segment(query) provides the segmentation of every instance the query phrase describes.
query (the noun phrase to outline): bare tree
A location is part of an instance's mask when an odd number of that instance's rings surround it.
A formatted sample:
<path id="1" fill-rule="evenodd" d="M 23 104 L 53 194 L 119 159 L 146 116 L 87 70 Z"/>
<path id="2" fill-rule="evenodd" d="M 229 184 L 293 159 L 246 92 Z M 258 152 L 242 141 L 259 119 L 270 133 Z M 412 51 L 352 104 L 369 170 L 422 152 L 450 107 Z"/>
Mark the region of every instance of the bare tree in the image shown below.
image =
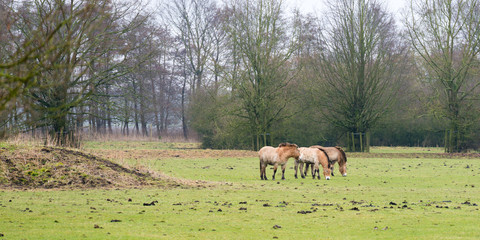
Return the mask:
<path id="1" fill-rule="evenodd" d="M 184 50 L 176 52 L 181 54 L 185 57 L 178 63 L 183 63 L 182 72 L 183 83 L 181 87 L 181 117 L 183 133 L 186 139 L 188 136 L 188 128 L 187 109 L 193 97 L 205 84 L 206 66 L 211 53 L 212 41 L 210 32 L 212 31 L 216 9 L 215 1 L 209 0 L 181 0 L 177 1 L 165 1 L 165 12 L 166 20 L 172 25 L 178 39 L 182 44 Z"/>
<path id="2" fill-rule="evenodd" d="M 233 48 L 239 58 L 240 66 L 237 74 L 232 74 L 229 80 L 233 90 L 233 94 L 241 103 L 241 109 L 238 110 L 237 115 L 247 120 L 252 138 L 252 148 L 258 149 L 263 145 L 267 145 L 267 137 L 271 130 L 272 124 L 285 117 L 284 110 L 289 102 L 289 97 L 286 96 L 288 87 L 293 77 L 288 61 L 298 46 L 296 32 L 287 32 L 288 23 L 283 17 L 282 1 L 270 0 L 253 1 L 249 0 L 233 0 L 228 7 L 233 11 L 229 21 L 228 34 Z"/>
<path id="3" fill-rule="evenodd" d="M 56 50 L 65 46 L 65 44 L 49 45 L 48 42 L 52 40 L 55 36 L 59 34 L 59 30 L 64 27 L 68 19 L 64 21 L 60 21 L 46 29 L 40 28 L 35 28 L 26 24 L 28 20 L 23 17 L 31 15 L 30 3 L 25 2 L 21 5 L 16 5 L 14 1 L 2 1 L 0 3 L 0 94 L 0 113 L 10 103 L 14 104 L 14 99 L 19 95 L 35 84 L 35 79 L 41 72 L 40 64 L 33 65 L 29 63 L 34 60 L 43 64 L 49 59 L 53 60 L 59 58 L 55 53 Z M 51 8 L 48 12 L 44 12 L 42 16 L 45 21 L 50 21 L 62 12 L 60 8 Z"/>
<path id="4" fill-rule="evenodd" d="M 368 132 L 385 113 L 392 101 L 396 88 L 396 81 L 400 76 L 399 68 L 402 64 L 402 54 L 405 48 L 400 44 L 399 37 L 395 29 L 393 17 L 385 11 L 384 7 L 374 0 L 341 0 L 329 2 L 329 11 L 325 18 L 327 23 L 324 33 L 324 40 L 326 44 L 317 65 L 317 71 L 322 73 L 318 88 L 319 102 L 323 108 L 329 111 L 323 111 L 323 117 L 343 132 L 349 133 L 346 141 L 350 140 L 349 149 L 353 151 L 368 151 L 369 142 Z"/>
<path id="5" fill-rule="evenodd" d="M 168 20 L 174 27 L 186 51 L 186 54 L 189 65 L 193 74 L 192 91 L 194 92 L 202 86 L 204 78 L 204 73 L 211 49 L 211 40 L 209 32 L 211 31 L 216 11 L 215 1 L 209 0 L 177 0 L 179 1 L 167 2 L 166 6 L 168 18 Z"/>
<path id="6" fill-rule="evenodd" d="M 229 11 L 225 8 L 218 8 L 213 19 L 212 28 L 209 32 L 209 37 L 212 42 L 212 47 L 210 53 L 211 65 L 214 65 L 210 69 L 213 75 L 213 89 L 214 91 L 213 96 L 217 96 L 220 85 L 220 78 L 224 72 L 226 64 L 227 59 L 226 54 L 228 51 L 226 40 L 227 38 L 227 34 L 224 27 L 227 23 Z"/>
<path id="7" fill-rule="evenodd" d="M 458 152 L 466 149 L 469 145 L 466 134 L 475 122 L 476 115 L 471 115 L 476 90 L 480 84 L 478 80 L 478 72 L 474 72 L 479 67 L 480 39 L 480 0 L 419 0 L 411 2 L 411 8 L 406 23 L 410 40 L 424 70 L 424 78 L 429 81 L 436 94 L 439 106 L 437 114 L 449 121 L 445 136 L 445 142 L 446 152 Z"/>
<path id="8" fill-rule="evenodd" d="M 96 89 L 124 73 L 119 67 L 122 60 L 118 59 L 114 62 L 110 54 L 117 52 L 130 50 L 122 45 L 115 42 L 123 34 L 136 26 L 126 18 L 128 11 L 135 11 L 131 6 L 113 5 L 108 1 L 85 0 L 69 2 L 61 1 L 36 1 L 33 10 L 38 18 L 32 21 L 25 19 L 24 23 L 34 23 L 35 25 L 26 24 L 22 27 L 24 34 L 29 35 L 32 29 L 45 33 L 57 26 L 61 25 L 57 32 L 45 45 L 48 47 L 57 46 L 47 58 L 42 55 L 43 51 L 39 50 L 36 56 L 42 56 L 29 62 L 33 66 L 39 68 L 40 73 L 36 78 L 38 85 L 29 89 L 28 98 L 32 102 L 33 110 L 39 113 L 37 121 L 41 125 L 49 128 L 50 135 L 55 139 L 59 145 L 76 144 L 76 139 L 71 124 L 75 107 L 80 106 L 95 95 Z M 51 9 L 58 9 L 54 18 L 41 18 L 51 14 Z M 37 39 L 39 43 L 45 42 L 45 37 Z"/>

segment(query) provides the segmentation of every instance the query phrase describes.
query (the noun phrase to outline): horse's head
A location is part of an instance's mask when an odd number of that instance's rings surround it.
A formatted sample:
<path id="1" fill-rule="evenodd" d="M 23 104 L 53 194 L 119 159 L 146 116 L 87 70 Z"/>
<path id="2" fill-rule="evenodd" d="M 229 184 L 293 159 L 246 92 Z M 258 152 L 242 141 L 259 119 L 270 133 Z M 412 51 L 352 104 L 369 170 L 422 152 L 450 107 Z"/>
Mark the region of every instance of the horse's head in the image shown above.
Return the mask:
<path id="1" fill-rule="evenodd" d="M 283 149 L 282 150 L 290 157 L 296 158 L 297 160 L 300 155 L 300 153 L 298 149 L 298 145 L 289 143 L 288 142 L 286 143 L 280 143 L 278 147 Z"/>

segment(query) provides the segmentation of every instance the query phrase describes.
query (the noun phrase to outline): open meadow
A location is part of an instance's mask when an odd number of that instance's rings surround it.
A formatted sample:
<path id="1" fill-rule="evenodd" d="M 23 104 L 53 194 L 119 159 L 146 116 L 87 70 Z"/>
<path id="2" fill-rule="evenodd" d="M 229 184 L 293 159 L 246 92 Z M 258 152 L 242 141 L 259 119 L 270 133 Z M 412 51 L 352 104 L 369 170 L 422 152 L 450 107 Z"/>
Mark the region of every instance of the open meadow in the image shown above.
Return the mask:
<path id="1" fill-rule="evenodd" d="M 194 143 L 182 144 L 137 141 L 139 142 L 87 142 L 81 151 L 110 160 L 127 168 L 151 172 L 155 176 L 165 179 L 174 184 L 124 187 L 98 187 L 47 189 L 32 189 L 4 186 L 0 188 L 0 239 L 479 239 L 480 193 L 480 158 L 478 154 L 444 155 L 439 148 L 372 148 L 372 153 L 348 153 L 348 177 L 342 177 L 336 166 L 332 180 L 313 180 L 310 175 L 305 179 L 294 179 L 293 159 L 289 160 L 285 174 L 286 180 L 280 180 L 281 172 L 277 172 L 277 180 L 271 181 L 272 167 L 267 168 L 268 181 L 260 180 L 257 152 L 226 150 L 200 150 Z M 3 144 L 0 152 L 16 151 L 14 147 Z"/>

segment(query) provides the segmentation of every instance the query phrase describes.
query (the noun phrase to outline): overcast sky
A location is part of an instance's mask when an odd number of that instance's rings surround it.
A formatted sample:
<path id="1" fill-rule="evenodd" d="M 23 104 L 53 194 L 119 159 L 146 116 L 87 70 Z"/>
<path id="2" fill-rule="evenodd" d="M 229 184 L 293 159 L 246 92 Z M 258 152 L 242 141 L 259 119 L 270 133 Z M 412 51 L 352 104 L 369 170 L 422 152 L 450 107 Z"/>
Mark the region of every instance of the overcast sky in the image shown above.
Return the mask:
<path id="1" fill-rule="evenodd" d="M 325 3 L 324 5 L 325 0 L 285 0 L 286 5 L 290 8 L 297 7 L 299 8 L 301 12 L 306 13 L 312 13 L 320 15 L 321 12 L 325 10 Z M 405 7 L 409 0 L 381 0 L 378 2 L 384 2 L 386 5 L 389 11 L 393 13 L 397 16 L 397 20 L 399 20 L 401 10 Z"/>

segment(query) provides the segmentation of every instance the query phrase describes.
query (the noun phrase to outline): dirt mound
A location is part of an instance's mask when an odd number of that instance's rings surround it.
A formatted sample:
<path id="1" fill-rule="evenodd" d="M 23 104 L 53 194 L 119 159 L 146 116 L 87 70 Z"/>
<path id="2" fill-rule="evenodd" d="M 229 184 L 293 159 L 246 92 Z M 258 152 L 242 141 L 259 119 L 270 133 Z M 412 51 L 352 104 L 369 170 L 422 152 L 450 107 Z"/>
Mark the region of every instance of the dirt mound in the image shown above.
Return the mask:
<path id="1" fill-rule="evenodd" d="M 127 187 L 152 185 L 161 186 L 170 186 L 178 183 L 173 183 L 169 181 L 165 181 L 147 172 L 138 170 L 129 169 L 105 159 L 78 151 L 63 148 L 41 147 L 36 148 L 26 149 L 21 148 L 13 149 L 0 148 L 0 188 L 10 187 L 17 188 L 85 188 L 108 187 Z"/>

